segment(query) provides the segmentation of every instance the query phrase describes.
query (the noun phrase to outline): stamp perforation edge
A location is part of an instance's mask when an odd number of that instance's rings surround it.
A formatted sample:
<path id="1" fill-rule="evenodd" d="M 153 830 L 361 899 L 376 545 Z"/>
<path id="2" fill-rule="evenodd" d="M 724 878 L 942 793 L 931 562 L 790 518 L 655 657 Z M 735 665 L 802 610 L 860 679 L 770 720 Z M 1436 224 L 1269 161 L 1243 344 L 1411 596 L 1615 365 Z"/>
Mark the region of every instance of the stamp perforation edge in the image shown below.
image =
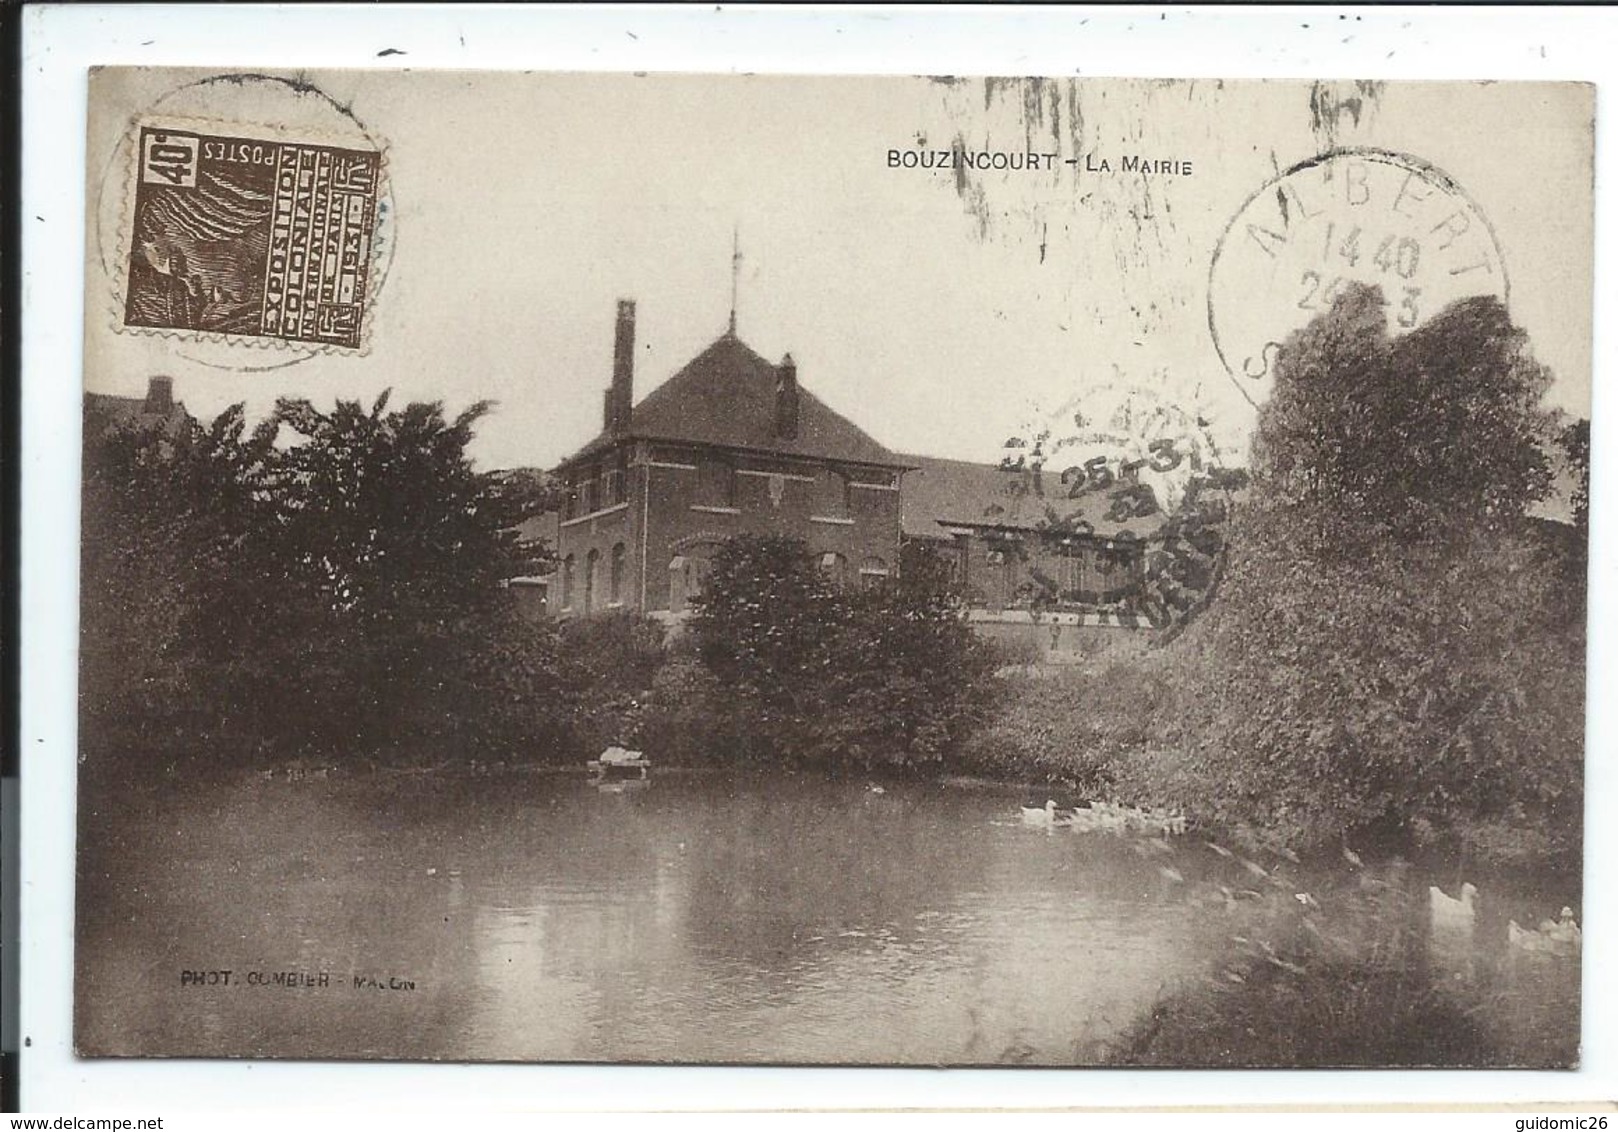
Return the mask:
<path id="1" fill-rule="evenodd" d="M 205 343 L 278 355 L 275 361 L 293 361 L 321 355 L 348 358 L 369 355 L 376 308 L 394 250 L 389 145 L 361 125 L 358 135 L 312 128 L 306 129 L 235 119 L 139 112 L 129 115 L 114 147 L 113 166 L 103 180 L 103 187 L 116 182 L 120 187 L 114 262 L 106 263 L 105 244 L 98 247 L 110 289 L 104 297 L 104 313 L 114 333 L 192 343 Z M 301 144 L 353 150 L 368 149 L 377 156 L 377 183 L 370 245 L 366 258 L 367 295 L 362 307 L 357 345 L 257 334 L 240 334 L 222 331 L 127 324 L 125 317 L 136 223 L 136 196 L 140 183 L 140 136 L 144 129 L 164 129 L 285 144 Z M 106 213 L 99 193 L 96 204 L 99 223 Z"/>

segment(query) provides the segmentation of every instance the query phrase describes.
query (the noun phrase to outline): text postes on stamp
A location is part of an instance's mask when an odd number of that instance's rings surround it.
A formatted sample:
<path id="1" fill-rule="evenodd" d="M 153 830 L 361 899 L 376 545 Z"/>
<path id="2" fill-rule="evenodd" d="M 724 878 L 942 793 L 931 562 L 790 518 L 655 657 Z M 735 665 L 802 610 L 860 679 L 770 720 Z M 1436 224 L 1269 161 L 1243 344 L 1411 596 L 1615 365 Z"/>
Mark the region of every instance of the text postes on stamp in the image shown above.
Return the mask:
<path id="1" fill-rule="evenodd" d="M 122 318 L 126 327 L 265 338 L 349 348 L 360 347 L 367 300 L 381 177 L 381 155 L 373 150 L 297 141 L 144 126 L 140 127 Z"/>
<path id="2" fill-rule="evenodd" d="M 1208 323 L 1221 359 L 1248 400 L 1259 405 L 1267 396 L 1277 357 L 1287 336 L 1329 307 L 1344 287 L 1357 282 L 1381 289 L 1391 333 L 1402 333 L 1423 323 L 1456 300 L 1476 295 L 1509 296 L 1506 268 L 1492 228 L 1480 209 L 1448 174 L 1417 158 L 1380 150 L 1339 150 L 1298 164 L 1256 191 L 1231 221 L 1216 248 L 1209 274 Z"/>

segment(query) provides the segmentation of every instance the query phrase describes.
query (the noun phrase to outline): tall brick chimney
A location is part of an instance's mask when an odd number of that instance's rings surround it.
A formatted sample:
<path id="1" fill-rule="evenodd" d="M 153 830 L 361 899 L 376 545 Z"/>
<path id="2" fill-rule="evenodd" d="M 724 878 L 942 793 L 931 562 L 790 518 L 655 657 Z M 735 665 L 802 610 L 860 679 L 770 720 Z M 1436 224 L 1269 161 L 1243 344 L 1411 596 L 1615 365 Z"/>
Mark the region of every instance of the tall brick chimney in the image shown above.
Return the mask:
<path id="1" fill-rule="evenodd" d="M 776 389 L 775 424 L 775 435 L 781 439 L 796 439 L 798 435 L 800 398 L 797 376 L 796 365 L 790 354 L 784 356 L 778 368 L 778 377 Z"/>
<path id="2" fill-rule="evenodd" d="M 143 407 L 143 411 L 149 414 L 167 416 L 172 410 L 174 405 L 173 396 L 173 378 L 168 376 L 152 376 L 149 380 L 148 389 Z"/>
<path id="3" fill-rule="evenodd" d="M 618 300 L 612 381 L 605 399 L 605 428 L 609 433 L 618 434 L 627 429 L 633 404 L 633 375 L 635 336 L 635 302 L 631 300 Z"/>

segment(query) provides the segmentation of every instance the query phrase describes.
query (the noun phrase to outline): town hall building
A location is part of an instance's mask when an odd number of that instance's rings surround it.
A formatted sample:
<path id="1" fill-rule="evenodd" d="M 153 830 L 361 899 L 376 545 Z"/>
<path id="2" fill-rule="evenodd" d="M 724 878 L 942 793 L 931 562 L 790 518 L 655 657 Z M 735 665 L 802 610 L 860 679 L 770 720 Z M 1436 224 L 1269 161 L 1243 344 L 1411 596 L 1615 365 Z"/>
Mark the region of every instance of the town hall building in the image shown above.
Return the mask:
<path id="1" fill-rule="evenodd" d="M 712 557 L 723 541 L 741 534 L 783 534 L 803 541 L 838 585 L 885 578 L 897 568 L 901 539 L 900 479 L 908 464 L 800 386 L 791 356 L 772 363 L 750 348 L 730 329 L 639 404 L 633 403 L 634 302 L 625 300 L 618 305 L 613 376 L 605 397 L 603 431 L 555 471 L 567 490 L 555 547 L 559 567 L 548 592 L 551 613 L 576 617 L 611 608 L 680 615 L 703 587 Z"/>
<path id="2" fill-rule="evenodd" d="M 946 559 L 978 622 L 1016 624 L 1037 619 L 1047 626 L 1105 624 L 1143 584 L 1145 537 L 1099 515 L 1058 535 L 1050 527 L 1050 509 L 1000 466 L 895 454 L 805 388 L 790 354 L 772 362 L 740 340 L 733 320 L 721 336 L 643 400 L 634 401 L 635 303 L 618 303 L 612 377 L 604 399 L 602 432 L 554 470 L 566 497 L 554 529 L 557 570 L 544 587 L 549 615 L 566 619 L 619 609 L 678 619 L 703 590 L 714 553 L 736 535 L 783 535 L 800 540 L 836 586 L 875 585 L 897 573 L 903 543 L 923 540 Z"/>

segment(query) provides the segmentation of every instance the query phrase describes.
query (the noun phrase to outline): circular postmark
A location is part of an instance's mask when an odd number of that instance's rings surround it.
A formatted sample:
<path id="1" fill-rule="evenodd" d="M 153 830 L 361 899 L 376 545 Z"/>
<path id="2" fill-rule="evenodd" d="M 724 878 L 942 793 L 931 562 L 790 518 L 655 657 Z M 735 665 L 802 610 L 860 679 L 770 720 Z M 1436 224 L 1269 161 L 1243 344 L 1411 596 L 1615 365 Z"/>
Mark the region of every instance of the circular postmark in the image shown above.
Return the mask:
<path id="1" fill-rule="evenodd" d="M 208 75 L 155 98 L 127 122 L 109 151 L 95 202 L 95 249 L 106 284 L 105 316 L 116 332 L 167 337 L 170 354 L 207 367 L 249 372 L 282 368 L 324 353 L 365 353 L 373 310 L 391 264 L 395 210 L 385 169 L 386 147 L 349 108 L 307 80 L 259 74 L 232 73 Z"/>
<path id="2" fill-rule="evenodd" d="M 1120 381 L 1092 386 L 1046 417 L 1027 441 L 1012 442 L 1015 453 L 1001 465 L 1018 476 L 1017 491 L 1028 504 L 1021 513 L 1044 512 L 1036 526 L 1056 567 L 1029 571 L 1042 589 L 1030 595 L 1035 606 L 1060 610 L 1076 599 L 1081 606 L 1097 606 L 1102 620 L 1124 626 L 1160 630 L 1160 640 L 1176 634 L 1212 597 L 1222 570 L 1232 491 L 1241 484 L 1241 472 L 1227 468 L 1208 421 L 1199 409 L 1169 400 L 1151 386 Z M 1064 560 L 1087 556 L 1088 564 L 1074 567 Z"/>
<path id="3" fill-rule="evenodd" d="M 1208 322 L 1219 357 L 1248 401 L 1257 406 L 1267 397 L 1284 340 L 1327 308 L 1347 285 L 1358 282 L 1382 290 L 1390 334 L 1402 333 L 1420 325 L 1458 299 L 1484 294 L 1509 299 L 1509 281 L 1497 238 L 1485 214 L 1449 175 L 1419 158 L 1383 150 L 1358 148 L 1336 150 L 1297 164 L 1255 191 L 1231 220 L 1216 247 L 1209 273 Z"/>

